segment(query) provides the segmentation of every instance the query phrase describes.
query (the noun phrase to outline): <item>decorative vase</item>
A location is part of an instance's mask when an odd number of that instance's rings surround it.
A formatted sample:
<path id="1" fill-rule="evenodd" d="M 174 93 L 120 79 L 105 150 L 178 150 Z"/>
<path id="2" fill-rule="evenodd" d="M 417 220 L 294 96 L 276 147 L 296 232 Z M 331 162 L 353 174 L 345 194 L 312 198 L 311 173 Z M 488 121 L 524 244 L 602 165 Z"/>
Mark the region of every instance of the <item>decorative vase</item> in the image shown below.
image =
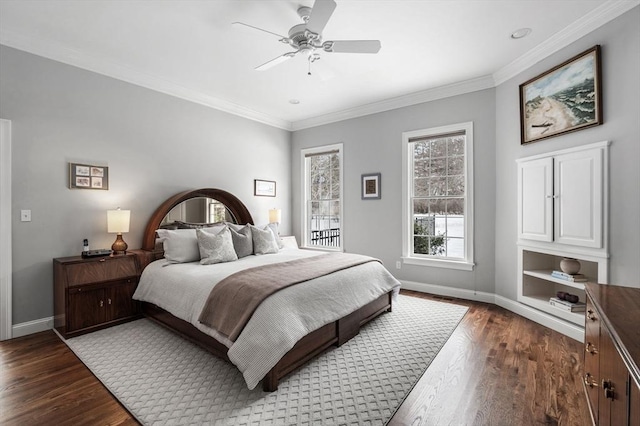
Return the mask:
<path id="1" fill-rule="evenodd" d="M 567 274 L 574 275 L 578 273 L 581 267 L 581 265 L 579 261 L 575 259 L 571 258 L 563 258 L 560 263 L 560 268 L 563 272 Z"/>

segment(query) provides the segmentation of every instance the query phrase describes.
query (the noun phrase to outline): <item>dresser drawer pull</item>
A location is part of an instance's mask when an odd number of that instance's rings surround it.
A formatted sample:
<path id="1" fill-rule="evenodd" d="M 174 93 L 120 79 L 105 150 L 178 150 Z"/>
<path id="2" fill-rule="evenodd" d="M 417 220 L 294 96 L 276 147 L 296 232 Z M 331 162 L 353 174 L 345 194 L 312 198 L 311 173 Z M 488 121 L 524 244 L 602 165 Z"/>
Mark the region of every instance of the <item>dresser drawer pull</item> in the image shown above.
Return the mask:
<path id="1" fill-rule="evenodd" d="M 597 382 L 590 373 L 586 373 L 583 379 L 585 385 L 591 388 L 598 387 L 598 383 Z"/>
<path id="2" fill-rule="evenodd" d="M 615 395 L 613 386 L 611 380 L 606 380 L 602 379 L 602 385 L 604 393 L 605 398 L 613 400 Z"/>
<path id="3" fill-rule="evenodd" d="M 107 259 L 103 258 L 98 261 L 102 262 L 105 262 L 106 260 Z"/>
<path id="4" fill-rule="evenodd" d="M 587 342 L 585 349 L 586 352 L 591 354 L 594 355 L 598 354 L 598 350 L 597 349 L 591 342 Z"/>
<path id="5" fill-rule="evenodd" d="M 106 299 L 108 300 L 108 305 L 111 305 L 112 304 L 112 300 L 110 298 Z"/>
<path id="6" fill-rule="evenodd" d="M 99 306 L 102 307 L 104 306 L 104 302 L 101 300 L 100 299 Z"/>

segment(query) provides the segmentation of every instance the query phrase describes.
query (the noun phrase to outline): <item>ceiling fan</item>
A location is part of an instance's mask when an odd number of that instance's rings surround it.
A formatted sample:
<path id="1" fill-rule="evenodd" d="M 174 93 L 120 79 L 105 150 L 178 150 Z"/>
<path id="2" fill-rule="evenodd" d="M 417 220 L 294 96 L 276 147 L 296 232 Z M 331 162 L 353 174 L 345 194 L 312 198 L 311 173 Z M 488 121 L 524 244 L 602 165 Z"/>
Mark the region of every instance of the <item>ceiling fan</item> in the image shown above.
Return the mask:
<path id="1" fill-rule="evenodd" d="M 321 58 L 318 51 L 333 53 L 378 53 L 381 47 L 380 40 L 331 40 L 323 41 L 322 32 L 337 6 L 334 0 L 316 0 L 312 8 L 305 6 L 298 8 L 297 12 L 304 23 L 293 26 L 288 33 L 288 37 L 241 22 L 233 22 L 234 25 L 240 25 L 271 34 L 280 38 L 280 42 L 287 44 L 295 49 L 258 66 L 255 70 L 262 71 L 268 69 L 300 54 L 306 54 L 310 64 Z"/>

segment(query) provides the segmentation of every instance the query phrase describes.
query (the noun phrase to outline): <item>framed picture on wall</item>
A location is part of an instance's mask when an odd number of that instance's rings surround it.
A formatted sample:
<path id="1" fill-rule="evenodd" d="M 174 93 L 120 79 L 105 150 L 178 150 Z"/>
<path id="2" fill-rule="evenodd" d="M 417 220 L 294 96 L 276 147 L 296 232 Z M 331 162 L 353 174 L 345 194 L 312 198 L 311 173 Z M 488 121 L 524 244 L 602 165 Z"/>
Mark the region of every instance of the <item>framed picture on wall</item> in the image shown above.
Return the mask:
<path id="1" fill-rule="evenodd" d="M 602 124 L 601 68 L 600 63 L 600 46 L 596 45 L 588 50 L 547 71 L 520 85 L 521 140 L 521 144 L 525 144 L 570 132 Z"/>
<path id="2" fill-rule="evenodd" d="M 271 181 L 256 179 L 254 179 L 254 196 L 263 196 L 276 197 L 276 181 Z"/>
<path id="3" fill-rule="evenodd" d="M 69 163 L 69 188 L 74 189 L 89 189 L 108 190 L 108 177 L 109 179 L 108 167 L 74 163 Z"/>
<path id="4" fill-rule="evenodd" d="M 362 174 L 361 193 L 361 199 L 366 200 L 377 199 L 381 199 L 381 173 L 374 173 L 370 174 Z"/>

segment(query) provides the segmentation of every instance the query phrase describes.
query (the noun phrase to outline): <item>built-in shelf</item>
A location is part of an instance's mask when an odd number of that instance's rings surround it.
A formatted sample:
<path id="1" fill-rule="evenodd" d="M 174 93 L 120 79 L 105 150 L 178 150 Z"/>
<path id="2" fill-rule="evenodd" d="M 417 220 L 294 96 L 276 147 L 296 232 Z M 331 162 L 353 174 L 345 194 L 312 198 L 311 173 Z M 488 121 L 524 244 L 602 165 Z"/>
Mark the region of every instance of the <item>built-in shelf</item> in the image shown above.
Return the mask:
<path id="1" fill-rule="evenodd" d="M 520 244 L 519 252 L 518 301 L 574 326 L 584 328 L 584 312 L 570 312 L 549 304 L 549 299 L 556 296 L 559 291 L 570 293 L 578 296 L 580 302 L 586 302 L 585 282 L 573 282 L 551 276 L 554 270 L 561 270 L 560 265 L 561 260 L 566 257 L 572 257 L 580 261 L 581 267 L 579 273 L 583 275 L 591 282 L 607 283 L 607 259 L 596 256 L 577 255 L 560 249 L 554 250 L 537 247 L 530 247 Z M 558 331 L 562 331 L 561 327 Z"/>
<path id="2" fill-rule="evenodd" d="M 584 290 L 584 282 L 574 282 L 554 277 L 552 274 L 553 270 L 523 270 L 523 274 L 534 277 L 553 282 L 559 284 L 585 291 Z M 595 277 L 593 280 L 595 281 Z"/>
<path id="3" fill-rule="evenodd" d="M 530 306 L 548 313 L 577 325 L 584 326 L 585 312 L 572 312 L 561 309 L 554 306 L 549 303 L 549 297 L 543 296 L 521 296 L 520 301 Z"/>

